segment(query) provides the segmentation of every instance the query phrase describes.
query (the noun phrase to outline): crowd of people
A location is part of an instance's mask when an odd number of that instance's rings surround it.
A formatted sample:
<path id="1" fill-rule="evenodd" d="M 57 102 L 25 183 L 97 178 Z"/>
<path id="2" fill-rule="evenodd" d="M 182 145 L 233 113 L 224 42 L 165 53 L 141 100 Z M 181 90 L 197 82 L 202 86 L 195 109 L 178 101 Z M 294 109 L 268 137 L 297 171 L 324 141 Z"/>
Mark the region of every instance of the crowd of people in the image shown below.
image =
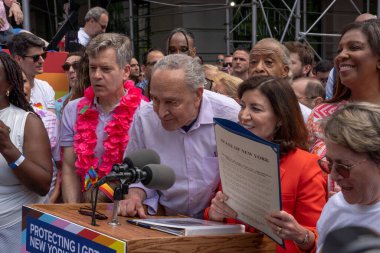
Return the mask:
<path id="1" fill-rule="evenodd" d="M 37 36 L 29 33 L 20 33 L 12 36 L 8 43 L 9 54 L 0 52 L 0 175 L 0 252 L 9 252 L 10 247 L 18 253 L 21 248 L 21 208 L 23 204 L 38 203 L 70 203 L 91 202 L 90 191 L 99 180 L 111 172 L 113 164 L 120 163 L 130 154 L 141 149 L 151 149 L 157 152 L 162 163 L 172 168 L 176 178 L 174 185 L 166 190 L 151 190 L 138 183 L 133 184 L 118 206 L 118 215 L 146 217 L 158 213 L 162 215 L 186 215 L 198 218 L 233 223 L 240 223 L 238 214 L 229 206 L 220 181 L 217 144 L 215 139 L 214 118 L 221 118 L 237 122 L 257 136 L 280 146 L 280 171 L 282 211 L 268 210 L 265 222 L 285 243 L 285 247 L 277 246 L 277 252 L 333 252 L 336 240 L 335 230 L 351 226 L 361 226 L 375 235 L 380 232 L 380 126 L 380 21 L 366 13 L 342 30 L 334 65 L 325 60 L 315 63 L 312 49 L 302 42 L 290 41 L 283 44 L 273 38 L 263 38 L 249 49 L 238 48 L 230 55 L 218 54 L 214 64 L 205 64 L 197 54 L 195 34 L 185 28 L 174 28 L 167 36 L 165 49 L 151 48 L 144 54 L 141 66 L 131 50 L 131 41 L 126 35 L 106 32 L 109 15 L 103 8 L 93 7 L 85 17 L 85 26 L 78 31 L 78 52 L 69 52 L 62 66 L 69 82 L 69 93 L 56 100 L 54 91 L 48 83 L 35 77 L 43 72 L 45 43 Z M 100 198 L 102 202 L 113 202 L 113 182 L 100 185 Z M 247 232 L 256 232 L 255 228 L 245 224 Z M 331 99 L 326 93 L 327 86 L 333 89 Z"/>

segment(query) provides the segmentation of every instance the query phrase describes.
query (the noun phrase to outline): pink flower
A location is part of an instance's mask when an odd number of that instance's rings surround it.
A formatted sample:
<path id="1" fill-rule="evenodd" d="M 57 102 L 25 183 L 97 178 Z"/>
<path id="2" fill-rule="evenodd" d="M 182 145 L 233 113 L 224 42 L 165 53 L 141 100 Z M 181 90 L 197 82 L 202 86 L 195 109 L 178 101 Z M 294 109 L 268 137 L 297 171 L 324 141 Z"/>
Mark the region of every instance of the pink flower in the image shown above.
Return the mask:
<path id="1" fill-rule="evenodd" d="M 78 104 L 77 111 L 77 120 L 74 129 L 76 132 L 74 138 L 74 150 L 77 156 L 75 164 L 77 174 L 81 176 L 82 182 L 88 170 L 92 167 L 98 172 L 99 179 L 110 172 L 113 164 L 121 162 L 123 154 L 129 140 L 128 131 L 133 118 L 134 113 L 136 109 L 140 104 L 142 95 L 140 90 L 134 86 L 134 82 L 129 80 L 124 83 L 124 88 L 128 90 L 128 95 L 122 98 L 119 105 L 114 110 L 113 118 L 104 129 L 108 136 L 103 143 L 105 151 L 102 156 L 102 164 L 98 165 L 99 159 L 93 156 L 97 141 L 96 130 L 99 120 L 99 112 L 92 108 L 93 106 L 94 93 L 92 87 L 86 89 L 84 98 L 82 98 Z"/>

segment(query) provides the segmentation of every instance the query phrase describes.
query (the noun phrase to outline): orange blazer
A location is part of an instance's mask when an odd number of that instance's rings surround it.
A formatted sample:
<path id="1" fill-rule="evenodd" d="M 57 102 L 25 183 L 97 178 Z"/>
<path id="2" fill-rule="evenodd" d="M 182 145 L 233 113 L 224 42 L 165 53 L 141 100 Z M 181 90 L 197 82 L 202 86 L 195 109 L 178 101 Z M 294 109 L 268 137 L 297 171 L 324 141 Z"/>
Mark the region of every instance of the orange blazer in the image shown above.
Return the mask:
<path id="1" fill-rule="evenodd" d="M 314 232 L 317 239 L 316 230 L 316 224 L 320 216 L 322 210 L 326 202 L 327 193 L 326 192 L 327 187 L 325 178 L 317 162 L 320 157 L 297 148 L 297 149 L 281 158 L 280 163 L 281 197 L 282 195 L 282 209 L 288 213 L 294 216 L 298 223 Z M 286 249 L 277 246 L 277 253 L 292 253 L 301 252 L 299 248 L 290 240 L 285 240 L 285 245 Z M 208 213 L 209 207 L 205 211 L 205 219 L 208 219 Z M 236 223 L 232 219 L 228 219 L 228 223 Z M 246 230 L 252 231 L 251 227 Z"/>

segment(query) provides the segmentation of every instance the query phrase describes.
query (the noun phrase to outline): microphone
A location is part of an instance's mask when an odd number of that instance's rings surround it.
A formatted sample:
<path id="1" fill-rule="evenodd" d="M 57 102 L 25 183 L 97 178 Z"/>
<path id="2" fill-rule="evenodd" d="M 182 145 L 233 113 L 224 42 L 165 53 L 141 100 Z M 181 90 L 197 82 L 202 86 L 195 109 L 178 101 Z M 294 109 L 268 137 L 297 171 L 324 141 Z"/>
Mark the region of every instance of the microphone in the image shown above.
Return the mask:
<path id="1" fill-rule="evenodd" d="M 132 152 L 125 157 L 122 164 L 114 164 L 111 171 L 117 173 L 126 171 L 127 169 L 136 167 L 142 169 L 145 165 L 150 164 L 160 164 L 160 158 L 158 154 L 153 150 L 149 149 L 141 149 L 143 150 L 139 150 Z"/>
<path id="2" fill-rule="evenodd" d="M 170 167 L 164 165 L 156 164 L 148 164 L 143 168 L 143 172 L 147 173 L 146 174 L 145 178 L 141 179 L 141 183 L 145 185 L 147 187 L 151 189 L 164 190 L 169 189 L 175 182 L 175 175 L 173 171 Z"/>
<path id="3" fill-rule="evenodd" d="M 95 183 L 93 187 L 98 187 L 108 181 L 119 179 L 124 180 L 130 184 L 135 183 L 141 182 L 143 184 L 147 187 L 151 189 L 165 190 L 169 188 L 174 184 L 175 180 L 175 175 L 173 171 L 170 167 L 164 165 L 156 164 L 147 164 L 143 169 L 135 168 L 130 168 L 123 172 L 115 173 L 110 173 L 109 175 L 105 176 Z"/>

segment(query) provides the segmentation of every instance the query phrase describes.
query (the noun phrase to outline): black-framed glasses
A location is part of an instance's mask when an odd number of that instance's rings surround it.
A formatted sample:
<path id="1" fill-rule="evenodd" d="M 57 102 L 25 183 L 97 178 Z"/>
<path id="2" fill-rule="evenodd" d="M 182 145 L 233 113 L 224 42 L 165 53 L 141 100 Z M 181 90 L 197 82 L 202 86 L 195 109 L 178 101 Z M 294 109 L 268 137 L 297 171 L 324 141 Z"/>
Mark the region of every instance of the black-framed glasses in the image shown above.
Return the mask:
<path id="1" fill-rule="evenodd" d="M 318 163 L 320 167 L 325 173 L 330 174 L 334 168 L 338 174 L 345 178 L 349 178 L 350 176 L 350 172 L 352 168 L 368 160 L 367 159 L 367 158 L 364 159 L 349 165 L 342 164 L 329 161 L 326 157 L 324 157 L 320 159 L 319 158 Z"/>
<path id="2" fill-rule="evenodd" d="M 66 64 L 65 62 L 62 66 L 62 69 L 65 71 L 69 71 L 70 67 L 71 67 L 75 70 L 79 69 L 79 62 L 75 62 L 71 63 L 72 64 L 66 62 Z"/>
<path id="3" fill-rule="evenodd" d="M 91 208 L 87 207 L 81 207 L 78 211 L 80 214 L 92 217 L 92 212 Z M 99 220 L 106 220 L 108 217 L 105 215 L 97 211 L 95 211 L 95 218 Z"/>
<path id="4" fill-rule="evenodd" d="M 39 58 L 42 57 L 42 59 L 46 59 L 47 55 L 47 52 L 45 52 L 41 54 L 32 55 L 30 56 L 26 55 L 22 57 L 27 57 L 32 58 L 33 62 L 37 62 L 41 59 Z"/>

